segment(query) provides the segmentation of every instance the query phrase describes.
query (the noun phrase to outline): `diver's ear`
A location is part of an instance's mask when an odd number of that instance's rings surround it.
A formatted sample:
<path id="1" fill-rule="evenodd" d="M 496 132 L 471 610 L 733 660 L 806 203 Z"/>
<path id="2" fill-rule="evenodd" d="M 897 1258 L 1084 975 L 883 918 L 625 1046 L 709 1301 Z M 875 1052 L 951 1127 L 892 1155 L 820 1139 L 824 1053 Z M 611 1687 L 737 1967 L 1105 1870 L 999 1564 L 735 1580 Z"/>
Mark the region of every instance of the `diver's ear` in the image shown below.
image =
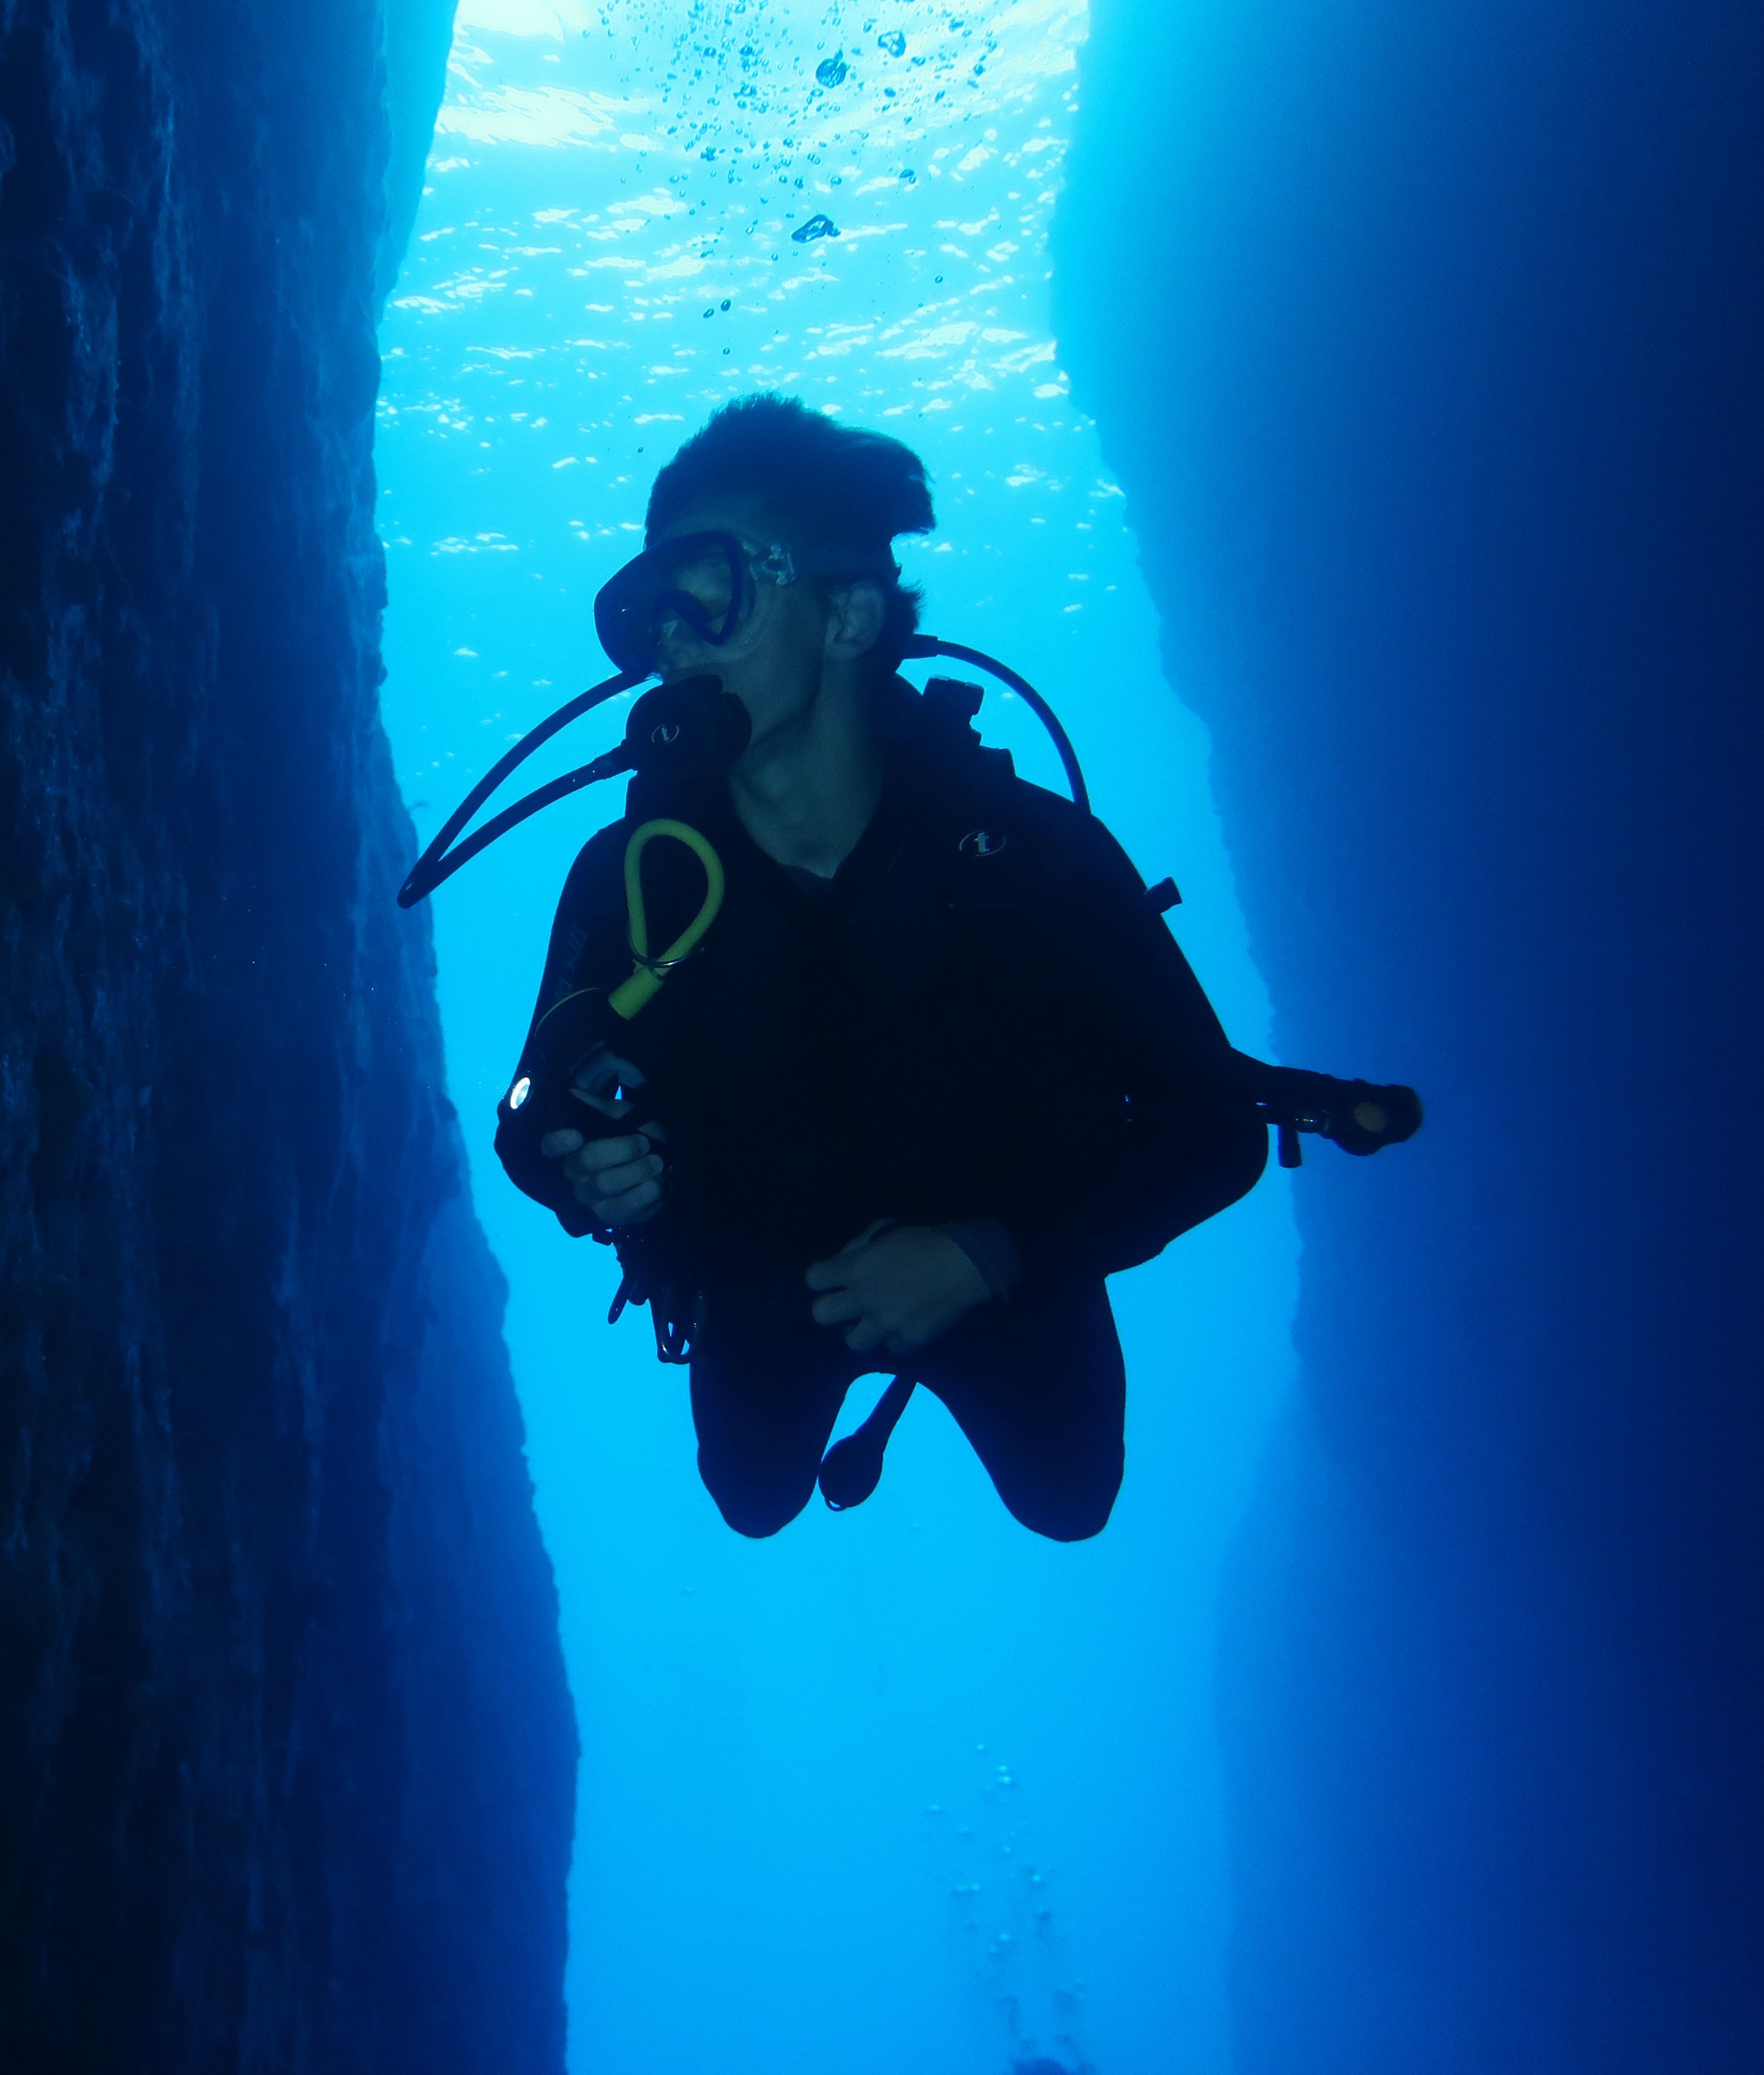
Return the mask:
<path id="1" fill-rule="evenodd" d="M 880 586 L 872 581 L 861 579 L 832 590 L 828 595 L 829 612 L 824 652 L 830 661 L 854 661 L 872 648 L 880 638 L 886 616 L 886 603 Z"/>

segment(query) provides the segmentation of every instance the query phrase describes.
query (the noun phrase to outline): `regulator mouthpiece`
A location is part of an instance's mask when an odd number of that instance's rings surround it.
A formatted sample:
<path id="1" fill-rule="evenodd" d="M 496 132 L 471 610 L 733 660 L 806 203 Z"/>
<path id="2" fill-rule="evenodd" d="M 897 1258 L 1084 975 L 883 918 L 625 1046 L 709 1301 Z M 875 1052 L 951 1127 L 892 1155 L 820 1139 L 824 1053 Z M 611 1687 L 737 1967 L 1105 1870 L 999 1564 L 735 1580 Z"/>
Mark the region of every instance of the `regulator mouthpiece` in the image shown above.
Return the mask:
<path id="1" fill-rule="evenodd" d="M 644 777 L 673 780 L 693 780 L 721 775 L 729 770 L 747 748 L 752 732 L 750 716 L 740 700 L 724 690 L 719 677 L 702 674 L 656 686 L 635 702 L 628 717 L 623 748 L 629 765 Z"/>

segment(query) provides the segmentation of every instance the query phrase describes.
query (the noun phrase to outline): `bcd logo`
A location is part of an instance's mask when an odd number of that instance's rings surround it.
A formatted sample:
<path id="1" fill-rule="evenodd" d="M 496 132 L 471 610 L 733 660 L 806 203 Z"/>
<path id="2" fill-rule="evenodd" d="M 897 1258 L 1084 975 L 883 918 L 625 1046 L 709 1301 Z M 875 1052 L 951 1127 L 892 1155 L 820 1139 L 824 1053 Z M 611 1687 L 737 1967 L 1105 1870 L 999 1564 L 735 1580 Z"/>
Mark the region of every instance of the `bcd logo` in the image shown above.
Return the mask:
<path id="1" fill-rule="evenodd" d="M 670 746 L 679 738 L 681 726 L 677 723 L 663 722 L 652 729 L 650 739 L 652 743 L 659 747 Z"/>
<path id="2" fill-rule="evenodd" d="M 976 857 L 983 857 L 996 854 L 1007 846 L 1008 836 L 981 828 L 971 831 L 960 839 L 959 848 L 963 853 Z"/>

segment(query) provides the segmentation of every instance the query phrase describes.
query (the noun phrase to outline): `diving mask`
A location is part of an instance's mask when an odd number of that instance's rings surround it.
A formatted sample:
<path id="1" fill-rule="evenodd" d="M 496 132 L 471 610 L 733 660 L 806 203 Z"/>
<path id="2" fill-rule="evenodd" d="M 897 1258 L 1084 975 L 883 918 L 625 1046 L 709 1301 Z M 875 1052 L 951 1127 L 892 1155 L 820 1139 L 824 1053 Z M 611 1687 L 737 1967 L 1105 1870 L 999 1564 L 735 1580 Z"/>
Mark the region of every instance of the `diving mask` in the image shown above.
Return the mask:
<path id="1" fill-rule="evenodd" d="M 621 568 L 598 593 L 594 606 L 595 629 L 606 653 L 622 671 L 647 675 L 656 669 L 660 638 L 671 624 L 708 647 L 722 648 L 752 615 L 761 584 L 783 586 L 807 575 L 887 578 L 896 573 L 891 556 L 845 550 L 794 550 L 780 541 L 760 549 L 733 533 L 719 530 L 694 532 L 656 543 Z"/>

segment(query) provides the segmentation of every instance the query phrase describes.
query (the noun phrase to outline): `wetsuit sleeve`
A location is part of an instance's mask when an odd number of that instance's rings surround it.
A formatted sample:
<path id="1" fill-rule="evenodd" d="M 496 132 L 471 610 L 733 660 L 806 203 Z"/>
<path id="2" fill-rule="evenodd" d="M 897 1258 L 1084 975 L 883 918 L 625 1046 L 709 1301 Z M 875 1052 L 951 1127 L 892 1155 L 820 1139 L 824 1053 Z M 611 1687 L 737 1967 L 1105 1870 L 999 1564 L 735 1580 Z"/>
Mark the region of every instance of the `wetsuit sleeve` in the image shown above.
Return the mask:
<path id="1" fill-rule="evenodd" d="M 992 1207 L 1014 1241 L 1027 1281 L 1115 1273 L 1153 1257 L 1175 1237 L 1236 1201 L 1256 1183 L 1267 1160 L 1267 1130 L 1243 1091 L 1227 1038 L 1194 973 L 1124 854 L 1098 822 L 1087 822 L 1075 847 L 1070 899 L 1049 922 L 1048 1006 L 1040 1044 L 1044 1076 L 1016 1200 Z"/>
<path id="2" fill-rule="evenodd" d="M 606 985 L 629 969 L 628 955 L 622 959 L 627 926 L 622 876 L 623 826 L 616 825 L 597 835 L 579 853 L 566 880 L 553 920 L 548 952 L 517 1076 L 528 1071 L 533 1029 L 549 1009 L 582 987 Z M 496 1148 L 511 1181 L 525 1194 L 554 1212 L 572 1236 L 608 1236 L 594 1226 L 556 1162 L 546 1160 L 524 1135 L 499 1130 Z"/>
<path id="3" fill-rule="evenodd" d="M 545 962 L 529 1029 L 559 1000 L 585 986 L 611 984 L 630 968 L 625 946 L 627 923 L 623 883 L 623 823 L 598 832 L 578 854 L 566 879 L 554 917 Z"/>
<path id="4" fill-rule="evenodd" d="M 996 1298 L 1007 1298 L 1024 1278 L 1021 1257 L 1008 1228 L 996 1217 L 978 1217 L 951 1221 L 938 1228 L 962 1249 L 986 1284 L 990 1295 Z"/>

